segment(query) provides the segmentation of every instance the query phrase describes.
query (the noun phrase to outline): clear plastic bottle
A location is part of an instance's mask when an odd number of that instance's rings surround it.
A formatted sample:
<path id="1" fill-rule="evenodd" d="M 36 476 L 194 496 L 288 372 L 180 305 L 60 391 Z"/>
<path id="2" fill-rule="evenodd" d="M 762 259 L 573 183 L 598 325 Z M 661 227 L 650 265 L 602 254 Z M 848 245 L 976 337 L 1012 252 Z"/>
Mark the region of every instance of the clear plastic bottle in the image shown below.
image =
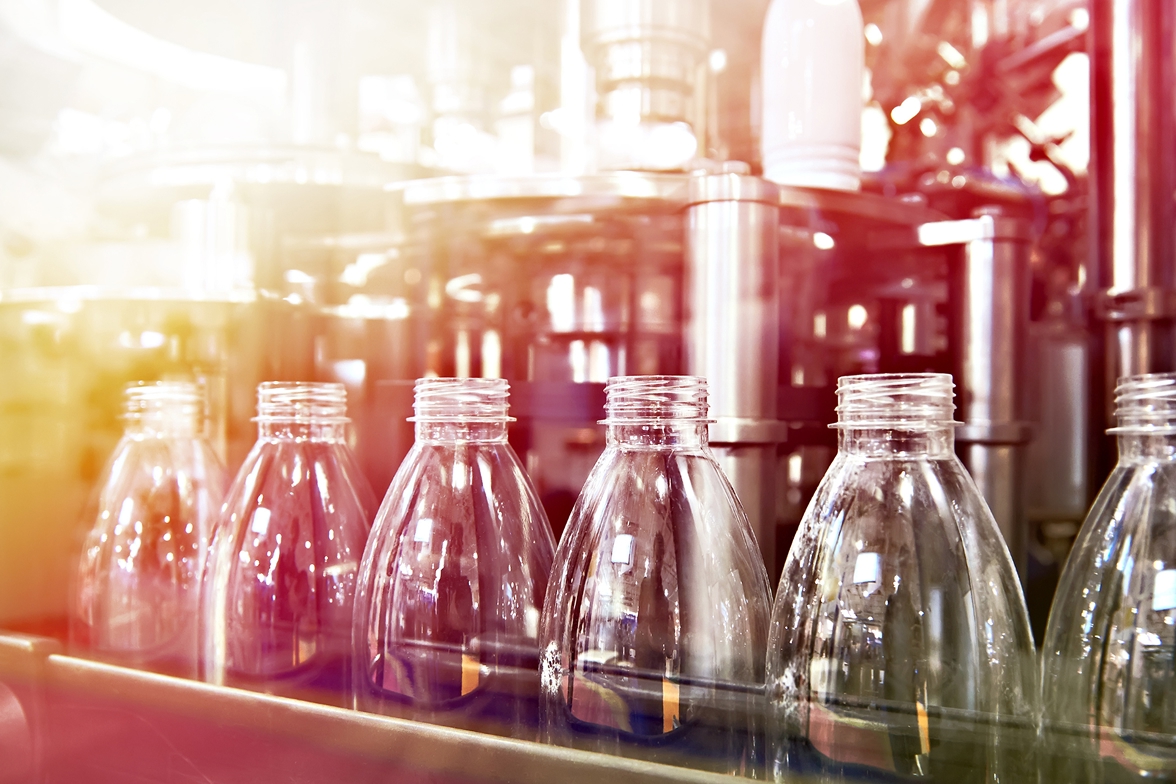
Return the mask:
<path id="1" fill-rule="evenodd" d="M 360 709 L 530 739 L 536 737 L 539 690 L 538 669 L 538 627 L 554 551 L 551 528 L 535 491 L 507 439 L 508 383 L 502 379 L 418 379 L 415 406 L 416 442 L 394 478 L 377 517 L 363 560 L 355 611 L 353 648 L 356 703 Z"/>
<path id="2" fill-rule="evenodd" d="M 124 665 L 189 677 L 196 675 L 197 617 L 201 581 L 212 525 L 224 494 L 225 472 L 205 435 L 204 399 L 198 386 L 184 381 L 133 384 L 126 390 L 125 433 L 106 468 L 97 500 L 96 520 L 86 540 L 75 581 L 70 620 L 71 645 L 80 652 Z"/>
<path id="3" fill-rule="evenodd" d="M 839 451 L 810 504 L 785 564 L 774 609 L 767 663 L 772 774 L 779 780 L 798 772 L 834 779 L 867 777 L 873 780 L 1026 781 L 1036 721 L 1036 662 L 1025 603 L 1011 557 L 983 498 L 954 453 L 952 378 L 944 373 L 846 376 L 838 382 Z"/>
<path id="4" fill-rule="evenodd" d="M 731 773 L 758 774 L 763 762 L 762 704 L 763 664 L 771 602 L 770 583 L 748 520 L 708 446 L 706 379 L 680 376 L 630 376 L 611 379 L 607 386 L 607 446 L 583 489 L 560 543 L 543 613 L 542 720 L 546 741 Z"/>
<path id="5" fill-rule="evenodd" d="M 1045 766 L 1043 781 L 1091 782 L 1095 781 L 1176 780 L 1176 583 L 1176 374 L 1154 374 L 1122 378 L 1116 390 L 1117 428 L 1119 460 L 1092 507 L 1074 545 L 1055 594 L 1043 647 L 1042 701 L 1044 714 Z"/>
<path id="6" fill-rule="evenodd" d="M 357 573 L 375 507 L 375 499 L 346 442 L 346 393 L 342 384 L 265 382 L 258 387 L 259 438 L 236 476 L 214 532 L 205 579 L 201 612 L 202 676 L 210 682 L 341 705 L 347 704 L 350 691 L 350 629 Z"/>

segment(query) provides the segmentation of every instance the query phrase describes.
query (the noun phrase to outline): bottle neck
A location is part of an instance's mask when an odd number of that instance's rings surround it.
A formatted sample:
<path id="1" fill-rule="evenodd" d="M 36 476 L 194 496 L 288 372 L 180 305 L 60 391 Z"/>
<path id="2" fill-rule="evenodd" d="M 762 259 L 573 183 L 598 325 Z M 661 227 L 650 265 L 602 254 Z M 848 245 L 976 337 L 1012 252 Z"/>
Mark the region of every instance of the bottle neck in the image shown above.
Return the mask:
<path id="1" fill-rule="evenodd" d="M 921 458 L 936 459 L 945 458 L 954 455 L 954 428 L 949 423 L 941 426 L 930 426 L 918 429 L 864 428 L 843 427 L 839 432 L 838 440 L 839 452 L 867 457 L 915 459 Z"/>
<path id="2" fill-rule="evenodd" d="M 124 417 L 126 435 L 135 438 L 191 438 L 204 436 L 204 400 L 200 389 L 195 383 L 179 381 L 159 381 L 134 383 L 125 390 Z"/>
<path id="3" fill-rule="evenodd" d="M 1126 433 L 1118 435 L 1117 439 L 1120 462 L 1165 461 L 1176 461 L 1176 434 L 1152 434 Z"/>
<path id="4" fill-rule="evenodd" d="M 203 417 L 186 411 L 175 412 L 164 409 L 156 411 L 141 412 L 128 419 L 124 433 L 133 438 L 197 438 L 203 436 Z"/>
<path id="5" fill-rule="evenodd" d="M 415 435 L 417 442 L 436 444 L 475 443 L 507 443 L 507 423 L 503 421 L 463 421 L 459 419 L 439 420 L 419 421 L 415 422 Z"/>
<path id="6" fill-rule="evenodd" d="M 288 440 L 322 442 L 344 442 L 346 437 L 346 391 L 342 384 L 315 382 L 264 382 L 258 386 L 258 427 L 260 440 Z"/>
<path id="7" fill-rule="evenodd" d="M 322 442 L 344 442 L 346 437 L 346 422 L 332 421 L 316 421 L 312 419 L 301 420 L 263 419 L 258 420 L 259 440 L 288 440 Z"/>
<path id="8" fill-rule="evenodd" d="M 621 376 L 610 379 L 606 388 L 607 446 L 628 449 L 702 449 L 708 444 L 707 413 L 707 386 L 705 378 L 690 376 L 651 376 Z"/>
<path id="9" fill-rule="evenodd" d="M 708 445 L 708 434 L 707 423 L 696 421 L 676 422 L 672 420 L 650 422 L 630 423 L 610 423 L 607 428 L 606 442 L 609 447 L 632 449 L 701 449 Z"/>
<path id="10" fill-rule="evenodd" d="M 505 443 L 507 439 L 507 423 L 513 421 L 508 415 L 509 383 L 502 379 L 438 378 L 417 379 L 414 389 L 414 418 L 416 439 L 418 443 L 450 444 L 463 443 Z"/>

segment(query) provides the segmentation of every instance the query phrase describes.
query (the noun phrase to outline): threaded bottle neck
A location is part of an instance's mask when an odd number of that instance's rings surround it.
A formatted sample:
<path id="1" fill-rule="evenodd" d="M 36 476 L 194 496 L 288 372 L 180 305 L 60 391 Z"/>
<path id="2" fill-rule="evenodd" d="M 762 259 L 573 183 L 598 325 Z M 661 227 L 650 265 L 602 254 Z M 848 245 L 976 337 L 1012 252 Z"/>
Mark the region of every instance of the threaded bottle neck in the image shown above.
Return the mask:
<path id="1" fill-rule="evenodd" d="M 608 426 L 608 442 L 609 446 L 654 447 L 699 447 L 707 445 L 708 388 L 706 378 L 691 376 L 624 376 L 611 378 L 606 387 L 606 419 L 602 422 Z"/>
<path id="2" fill-rule="evenodd" d="M 1119 379 L 1115 392 L 1117 426 L 1108 431 L 1119 435 L 1176 435 L 1176 373 L 1157 373 L 1130 376 Z"/>
<path id="3" fill-rule="evenodd" d="M 410 419 L 416 424 L 416 437 L 419 441 L 442 442 L 474 441 L 483 442 L 504 442 L 507 438 L 507 424 L 514 419 L 508 416 L 509 383 L 503 379 L 454 378 L 424 378 L 416 380 L 415 389 L 414 416 Z"/>
<path id="4" fill-rule="evenodd" d="M 346 418 L 346 389 L 342 384 L 310 382 L 262 382 L 258 388 L 258 416 L 259 434 L 261 438 L 280 439 L 287 438 L 318 441 L 341 441 L 345 438 Z"/>
<path id="5" fill-rule="evenodd" d="M 1117 425 L 1107 431 L 1118 436 L 1120 458 L 1145 457 L 1167 459 L 1176 458 L 1176 373 L 1158 373 L 1130 376 L 1119 379 L 1115 392 L 1116 409 L 1115 414 Z"/>
<path id="6" fill-rule="evenodd" d="M 951 453 L 954 445 L 953 396 L 954 385 L 950 374 L 918 373 L 914 374 L 880 374 L 845 376 L 838 379 L 838 422 L 833 426 L 839 430 L 839 448 L 843 451 L 881 456 L 942 456 Z"/>
<path id="7" fill-rule="evenodd" d="M 138 382 L 130 385 L 125 389 L 124 414 L 127 434 L 139 437 L 198 437 L 204 433 L 205 403 L 201 388 L 196 383 L 175 381 L 159 381 L 155 382 Z"/>

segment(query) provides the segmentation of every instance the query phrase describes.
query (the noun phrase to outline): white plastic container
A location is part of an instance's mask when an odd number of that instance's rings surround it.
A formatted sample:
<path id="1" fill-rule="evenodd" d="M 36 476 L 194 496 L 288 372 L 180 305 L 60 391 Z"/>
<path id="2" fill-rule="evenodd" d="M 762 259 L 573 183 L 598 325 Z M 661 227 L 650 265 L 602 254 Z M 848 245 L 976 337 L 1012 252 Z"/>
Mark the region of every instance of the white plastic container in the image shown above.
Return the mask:
<path id="1" fill-rule="evenodd" d="M 762 46 L 762 158 L 765 178 L 784 185 L 850 190 L 860 189 L 860 160 L 864 40 L 862 15 L 857 0 L 773 0 L 766 15 Z"/>

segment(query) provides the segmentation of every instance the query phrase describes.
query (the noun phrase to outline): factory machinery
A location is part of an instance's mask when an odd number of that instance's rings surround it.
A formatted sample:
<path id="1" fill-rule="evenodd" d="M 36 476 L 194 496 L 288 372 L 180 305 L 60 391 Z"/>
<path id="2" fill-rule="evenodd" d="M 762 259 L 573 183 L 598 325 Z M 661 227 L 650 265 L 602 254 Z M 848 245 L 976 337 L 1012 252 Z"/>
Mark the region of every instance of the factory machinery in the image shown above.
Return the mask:
<path id="1" fill-rule="evenodd" d="M 617 374 L 695 374 L 710 381 L 711 444 L 751 520 L 774 583 L 804 508 L 835 452 L 833 385 L 849 373 L 952 372 L 956 386 L 957 449 L 1000 525 L 1021 575 L 1035 627 L 1043 626 L 1061 559 L 1114 455 L 1107 428 L 1110 392 L 1119 375 L 1176 369 L 1176 213 L 1176 10 L 1161 0 L 1041 2 L 862 0 L 873 101 L 891 118 L 887 167 L 864 175 L 860 192 L 789 187 L 763 179 L 754 119 L 764 3 L 743 2 L 736 13 L 708 0 L 584 0 L 555 10 L 512 3 L 503 13 L 530 15 L 522 49 L 534 57 L 532 104 L 523 115 L 536 152 L 528 171 L 459 173 L 442 158 L 392 161 L 326 144 L 341 125 L 307 120 L 282 144 L 158 150 L 109 165 L 98 179 L 94 203 L 118 229 L 122 250 L 169 237 L 173 277 L 110 273 L 61 263 L 0 287 L 0 351 L 9 381 L 0 396 L 0 492 L 6 577 L 0 579 L 0 733 L 1 781 L 289 777 L 305 781 L 375 779 L 393 770 L 425 780 L 672 779 L 704 775 L 362 715 L 137 672 L 68 656 L 62 634 L 70 574 L 84 530 L 83 501 L 119 431 L 116 406 L 124 383 L 145 378 L 195 378 L 205 385 L 216 444 L 234 468 L 253 440 L 253 392 L 261 379 L 339 381 L 348 387 L 354 446 L 373 487 L 382 492 L 411 443 L 411 381 L 424 375 L 505 377 L 511 383 L 511 441 L 534 481 L 557 534 L 603 445 L 604 382 Z M 450 1 L 420 18 L 431 115 L 436 119 L 485 117 L 501 69 L 472 9 Z M 642 160 L 577 160 L 592 134 L 552 128 L 569 115 L 569 84 L 589 96 L 589 127 L 636 112 L 642 127 L 690 127 L 699 150 L 688 165 L 658 166 Z M 1056 96 L 1050 75 L 1074 52 L 1090 58 L 1090 174 L 1072 172 L 1053 139 L 1032 122 Z M 1067 181 L 1059 196 L 992 170 L 994 139 L 1026 138 L 1032 160 L 1051 162 Z M 355 81 L 330 64 L 345 47 L 330 41 L 307 62 L 306 117 L 329 118 L 330 87 Z M 263 770 L 240 765 L 243 748 L 274 750 Z"/>

